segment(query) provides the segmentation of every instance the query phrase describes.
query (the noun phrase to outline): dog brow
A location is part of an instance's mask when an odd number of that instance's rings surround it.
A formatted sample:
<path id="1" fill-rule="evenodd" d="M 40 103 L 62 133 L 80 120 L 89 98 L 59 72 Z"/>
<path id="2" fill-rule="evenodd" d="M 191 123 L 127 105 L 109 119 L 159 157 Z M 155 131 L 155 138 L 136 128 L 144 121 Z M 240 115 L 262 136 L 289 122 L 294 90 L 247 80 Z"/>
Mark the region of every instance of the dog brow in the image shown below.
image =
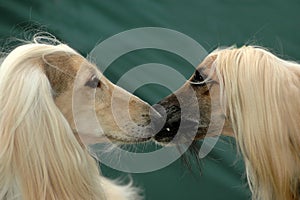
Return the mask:
<path id="1" fill-rule="evenodd" d="M 66 53 L 62 54 L 56 53 L 58 54 L 54 54 L 46 55 L 46 56 L 42 58 L 43 62 L 43 66 L 47 72 L 47 68 L 52 68 L 52 70 L 56 70 L 70 77 L 71 78 L 75 78 L 77 73 L 77 71 L 74 67 L 75 65 L 79 65 L 78 63 L 78 59 L 76 59 L 77 55 L 73 55 L 67 54 Z M 65 70 L 62 69 L 64 68 Z"/>
<path id="2" fill-rule="evenodd" d="M 202 76 L 205 81 L 208 77 L 204 72 L 205 71 L 205 67 L 199 67 L 201 68 L 197 68 L 196 71 Z"/>

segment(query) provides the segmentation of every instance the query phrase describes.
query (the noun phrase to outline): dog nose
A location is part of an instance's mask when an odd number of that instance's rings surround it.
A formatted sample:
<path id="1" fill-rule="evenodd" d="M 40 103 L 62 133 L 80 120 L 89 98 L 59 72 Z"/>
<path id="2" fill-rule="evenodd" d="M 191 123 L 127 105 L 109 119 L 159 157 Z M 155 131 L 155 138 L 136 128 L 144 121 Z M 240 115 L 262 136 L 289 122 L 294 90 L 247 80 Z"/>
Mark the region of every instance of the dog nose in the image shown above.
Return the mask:
<path id="1" fill-rule="evenodd" d="M 168 142 L 172 140 L 176 135 L 179 129 L 181 120 L 180 117 L 180 115 L 178 116 L 176 116 L 170 113 L 168 113 L 165 118 L 163 125 L 160 124 L 160 130 L 158 131 L 157 132 L 154 137 L 155 140 L 161 142 L 161 141 Z M 180 110 L 180 108 L 175 108 L 176 110 Z M 180 113 L 180 111 L 178 112 Z"/>
<path id="2" fill-rule="evenodd" d="M 180 125 L 181 119 L 181 111 L 178 100 L 173 98 L 172 94 L 171 96 L 161 101 L 157 104 L 156 104 L 152 107 L 160 114 L 160 118 L 157 118 L 153 120 L 153 128 L 152 128 L 155 132 L 154 138 L 156 141 L 163 142 L 168 142 L 170 141 L 174 138 L 178 131 Z"/>

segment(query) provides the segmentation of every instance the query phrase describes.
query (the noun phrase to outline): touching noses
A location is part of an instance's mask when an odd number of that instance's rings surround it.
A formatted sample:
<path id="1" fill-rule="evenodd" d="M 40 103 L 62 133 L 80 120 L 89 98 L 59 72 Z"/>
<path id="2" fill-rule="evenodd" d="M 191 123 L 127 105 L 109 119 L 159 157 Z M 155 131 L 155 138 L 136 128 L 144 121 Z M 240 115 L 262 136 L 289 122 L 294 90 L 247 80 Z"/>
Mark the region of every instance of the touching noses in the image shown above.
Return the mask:
<path id="1" fill-rule="evenodd" d="M 179 103 L 175 95 L 171 93 L 171 95 L 167 97 L 152 107 L 161 115 L 157 118 L 153 118 L 153 121 L 152 126 L 155 133 L 154 138 L 156 141 L 161 142 L 168 142 L 174 138 L 179 129 L 179 128 L 181 121 L 181 111 Z"/>

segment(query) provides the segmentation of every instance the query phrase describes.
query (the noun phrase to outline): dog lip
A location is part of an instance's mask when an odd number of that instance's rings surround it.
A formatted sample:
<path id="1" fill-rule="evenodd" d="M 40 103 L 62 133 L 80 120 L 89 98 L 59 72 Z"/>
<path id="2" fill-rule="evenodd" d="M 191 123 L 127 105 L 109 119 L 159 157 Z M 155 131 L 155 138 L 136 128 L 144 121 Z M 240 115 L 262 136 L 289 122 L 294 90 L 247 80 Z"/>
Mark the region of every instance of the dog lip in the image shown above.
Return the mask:
<path id="1" fill-rule="evenodd" d="M 98 138 L 102 138 L 104 142 L 106 140 L 108 142 L 115 142 L 128 143 L 133 143 L 146 142 L 152 140 L 152 136 L 146 137 L 136 137 L 128 135 L 124 135 L 123 137 L 119 137 L 112 134 L 106 134 L 102 135 Z M 78 134 L 80 139 L 80 135 L 81 135 L 78 131 L 73 130 L 73 132 Z M 83 133 L 82 135 L 84 135 Z"/>
<path id="2" fill-rule="evenodd" d="M 175 143 L 172 143 L 172 138 L 165 138 L 162 140 L 154 140 L 155 142 L 163 146 L 170 145 L 171 144 L 175 145 Z"/>

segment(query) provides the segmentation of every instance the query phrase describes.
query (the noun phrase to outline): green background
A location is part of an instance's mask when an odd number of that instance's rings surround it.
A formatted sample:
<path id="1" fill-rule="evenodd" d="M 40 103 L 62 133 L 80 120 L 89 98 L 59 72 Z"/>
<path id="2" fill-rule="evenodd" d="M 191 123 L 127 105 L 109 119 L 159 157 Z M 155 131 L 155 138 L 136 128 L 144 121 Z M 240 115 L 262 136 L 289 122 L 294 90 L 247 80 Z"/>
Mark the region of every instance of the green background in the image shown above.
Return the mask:
<path id="1" fill-rule="evenodd" d="M 98 43 L 113 35 L 129 29 L 140 27 L 162 27 L 172 29 L 183 33 L 191 37 L 201 44 L 208 52 L 220 46 L 251 44 L 261 45 L 267 47 L 282 57 L 289 59 L 296 60 L 300 58 L 299 52 L 300 36 L 300 0 L 294 0 L 201 0 L 183 0 L 179 1 L 171 0 L 81 0 L 51 0 L 45 1 L 31 0 L 8 1 L 0 0 L 0 36 L 2 45 L 8 42 L 7 38 L 14 37 L 30 39 L 30 31 L 35 28 L 47 30 L 69 45 L 86 56 Z M 180 160 L 163 169 L 154 172 L 139 174 L 131 174 L 135 184 L 143 188 L 146 199 L 152 200 L 175 199 L 173 200 L 185 199 L 192 200 L 196 199 L 213 200 L 229 199 L 236 200 L 250 199 L 250 193 L 245 180 L 243 163 L 236 154 L 234 141 L 229 138 L 223 138 L 210 154 L 201 161 L 201 174 L 194 161 L 191 173 Z M 135 66 L 146 63 L 161 63 L 172 67 L 181 72 L 184 76 L 189 77 L 192 72 L 192 67 L 186 61 L 171 53 L 153 49 L 135 51 L 122 56 L 113 63 L 104 74 L 115 83 L 124 73 Z M 135 94 L 153 104 L 168 94 L 171 91 L 157 85 L 147 85 L 138 89 Z M 113 177 L 126 177 L 127 174 L 102 166 L 103 175 Z M 148 144 L 148 150 L 154 148 L 153 144 Z"/>

